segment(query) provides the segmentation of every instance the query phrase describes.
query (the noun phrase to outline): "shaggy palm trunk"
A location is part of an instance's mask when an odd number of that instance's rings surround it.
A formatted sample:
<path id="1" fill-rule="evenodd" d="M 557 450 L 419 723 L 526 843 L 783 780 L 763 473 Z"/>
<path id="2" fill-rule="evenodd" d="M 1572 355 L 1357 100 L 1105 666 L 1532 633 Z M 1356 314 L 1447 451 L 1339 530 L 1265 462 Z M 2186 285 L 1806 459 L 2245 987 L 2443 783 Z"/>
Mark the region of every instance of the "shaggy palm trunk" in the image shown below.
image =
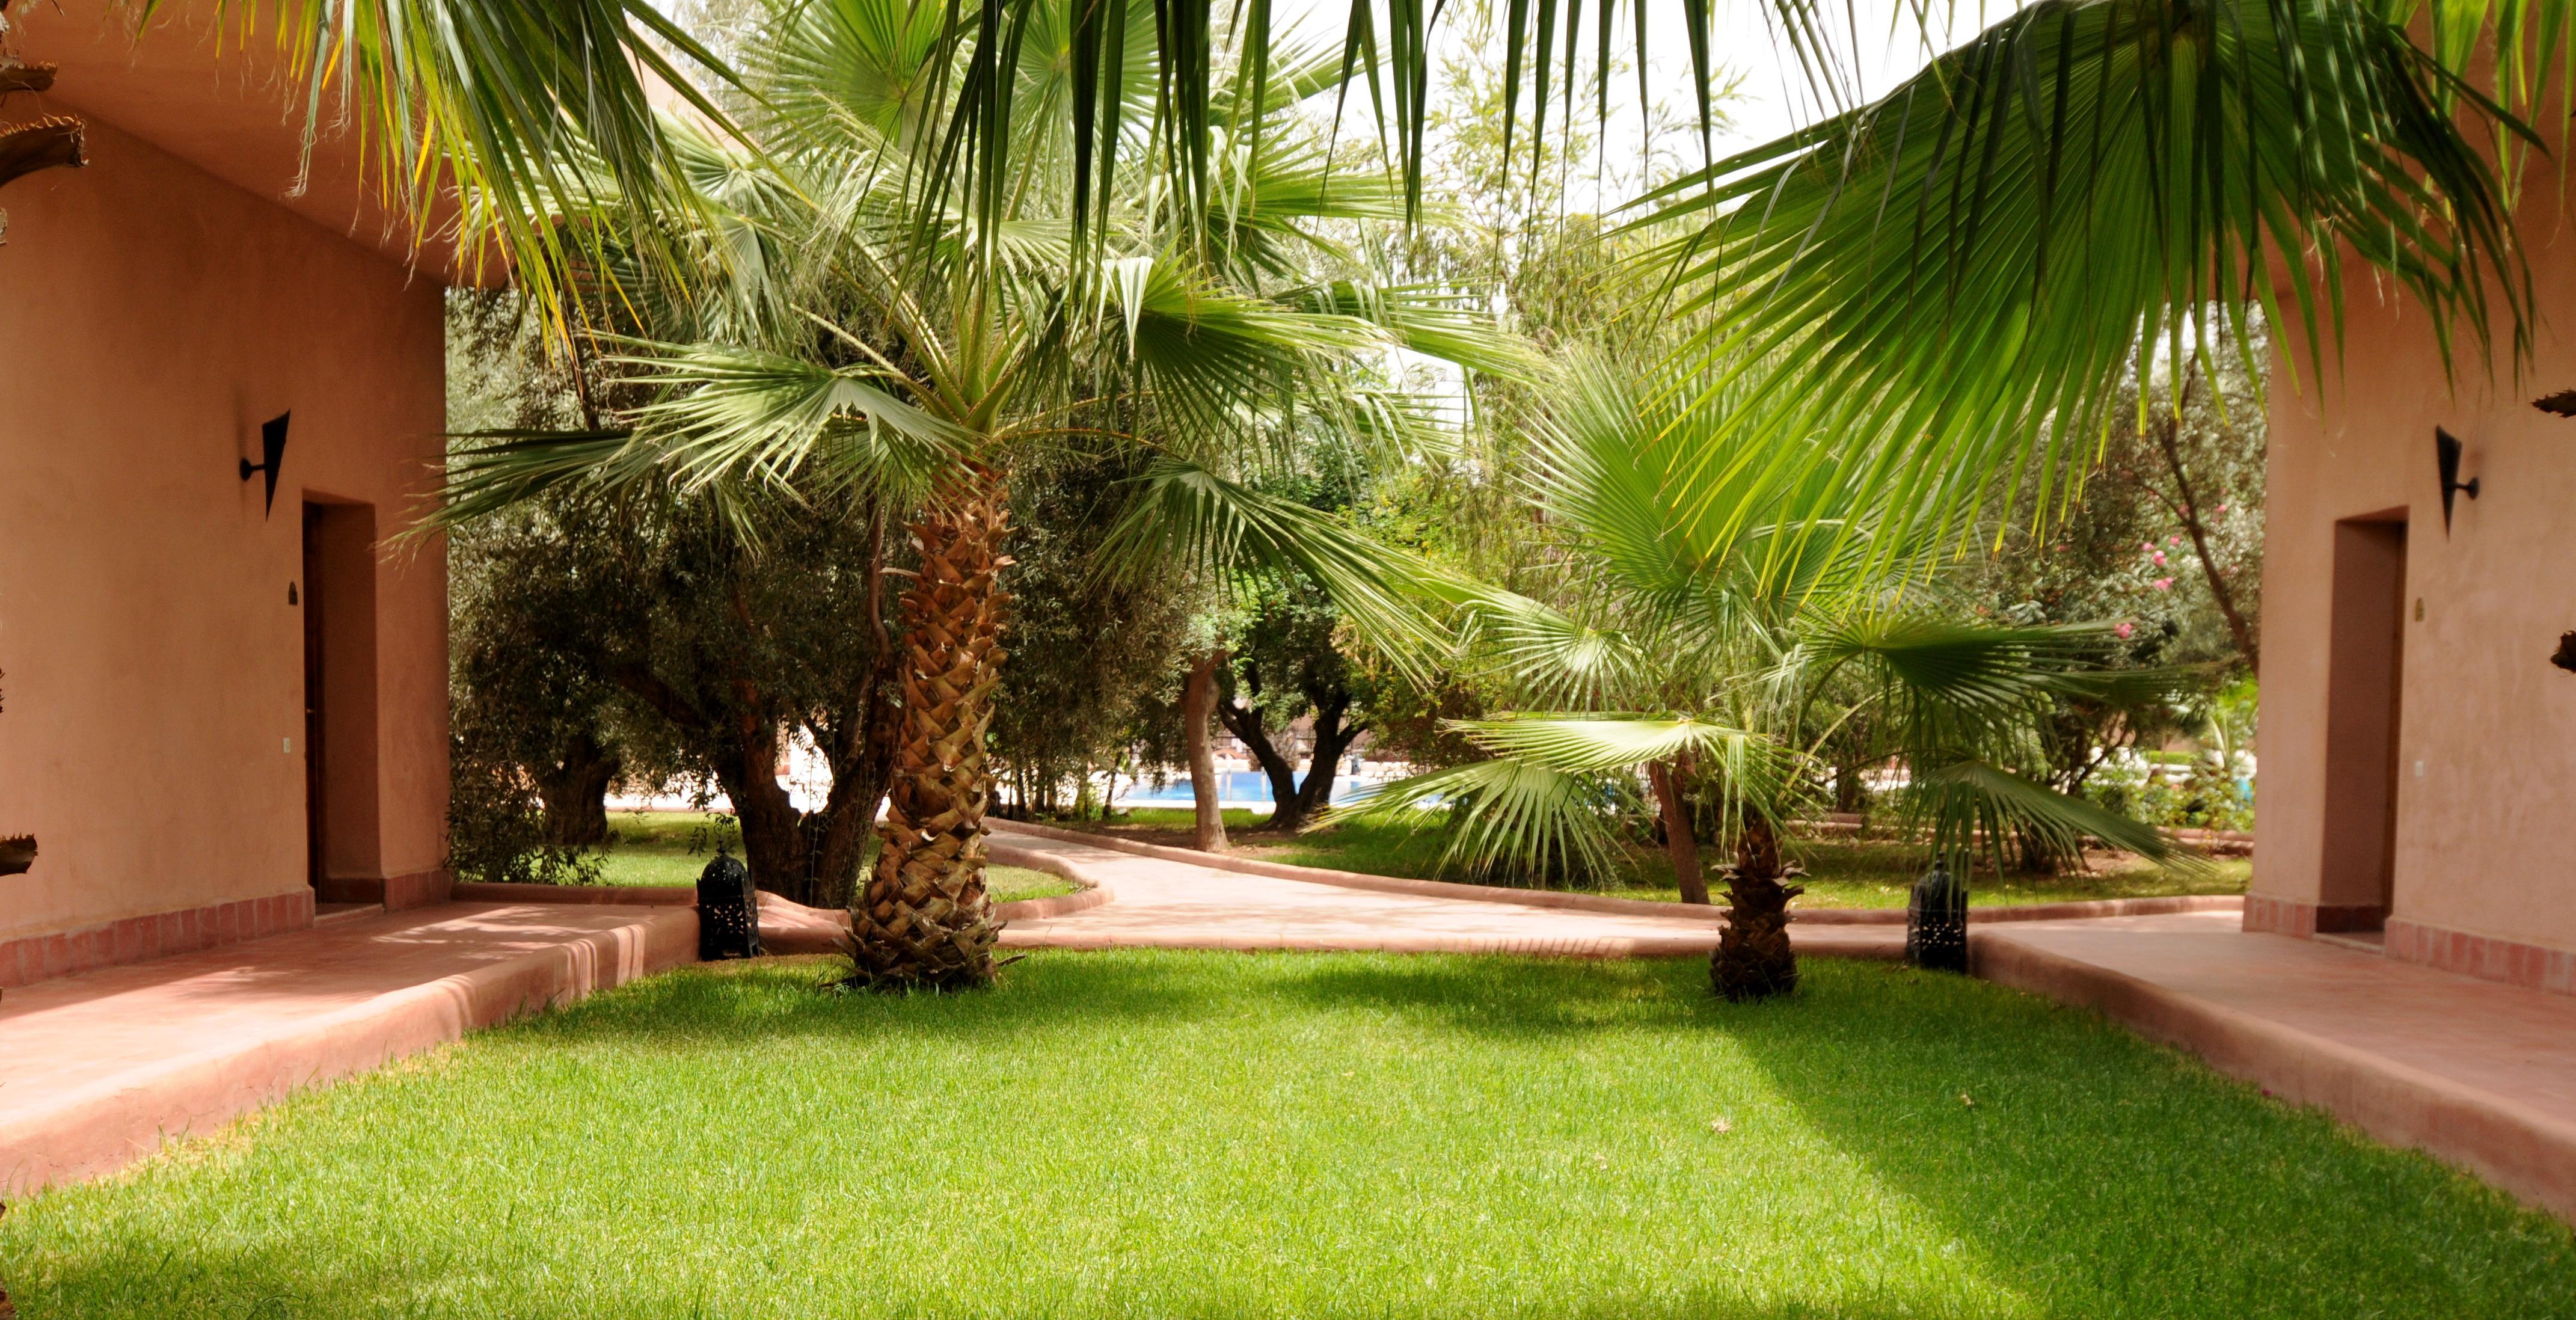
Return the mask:
<path id="1" fill-rule="evenodd" d="M 990 982 L 999 928 L 985 886 L 984 818 L 990 797 L 984 745 L 993 691 L 1005 653 L 998 645 L 1008 601 L 997 575 L 1010 561 L 999 553 L 1008 520 L 1006 489 L 998 474 L 978 468 L 912 529 L 921 560 L 919 575 L 900 602 L 907 629 L 900 733 L 878 860 L 852 917 L 853 984 L 880 989 L 957 989 Z"/>
<path id="2" fill-rule="evenodd" d="M 1721 869 L 1729 906 L 1718 949 L 1712 954 L 1711 977 L 1716 991 L 1735 1002 L 1794 992 L 1799 976 L 1788 933 L 1788 903 L 1804 888 L 1787 882 L 1803 873 L 1799 867 L 1782 863 L 1777 837 L 1767 821 L 1757 817 L 1746 820 L 1739 834 L 1736 863 Z"/>

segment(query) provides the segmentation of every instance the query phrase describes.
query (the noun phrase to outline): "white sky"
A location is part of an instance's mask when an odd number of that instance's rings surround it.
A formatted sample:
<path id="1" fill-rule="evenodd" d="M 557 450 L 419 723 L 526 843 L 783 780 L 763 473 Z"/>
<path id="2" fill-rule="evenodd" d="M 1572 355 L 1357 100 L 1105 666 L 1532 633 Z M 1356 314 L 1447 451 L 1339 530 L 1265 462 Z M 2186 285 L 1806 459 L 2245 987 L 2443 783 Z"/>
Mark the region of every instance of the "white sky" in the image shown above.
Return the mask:
<path id="1" fill-rule="evenodd" d="M 1765 0 L 1721 0 L 1716 9 L 1715 61 L 1743 75 L 1739 98 L 1728 109 L 1735 128 L 1716 144 L 1721 154 L 1775 138 L 1818 117 L 1818 105 L 1809 80 L 1783 38 L 1776 36 Z M 1864 99 L 1875 98 L 1923 67 L 1930 56 L 1911 0 L 1849 0 L 1834 6 L 1833 27 L 1847 58 L 1857 55 L 1851 69 Z M 1648 60 L 1649 83 L 1674 110 L 1688 114 L 1690 60 L 1679 0 L 1648 0 L 1649 41 L 1655 48 Z M 2011 12 L 2012 4 L 1921 0 L 1931 9 L 1938 50 L 1954 46 Z M 1307 39 L 1338 46 L 1347 21 L 1350 0 L 1274 0 L 1278 21 L 1295 21 Z M 1636 79 L 1633 71 L 1613 80 L 1607 147 L 1635 149 Z M 1585 18 L 1584 61 L 1588 67 L 1598 0 L 1591 0 Z M 1440 38 L 1452 42 L 1459 40 L 1454 15 L 1443 15 Z M 1624 33 L 1634 22 L 1624 6 L 1619 21 Z M 1626 59 L 1632 38 L 1618 42 L 1618 58 Z"/>

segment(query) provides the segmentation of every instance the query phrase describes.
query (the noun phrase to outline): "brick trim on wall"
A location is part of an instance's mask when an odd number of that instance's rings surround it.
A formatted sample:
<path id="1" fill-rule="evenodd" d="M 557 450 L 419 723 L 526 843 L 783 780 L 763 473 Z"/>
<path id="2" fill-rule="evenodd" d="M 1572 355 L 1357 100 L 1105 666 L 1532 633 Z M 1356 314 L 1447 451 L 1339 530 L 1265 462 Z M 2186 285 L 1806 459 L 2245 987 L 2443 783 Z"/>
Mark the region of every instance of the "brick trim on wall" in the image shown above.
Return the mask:
<path id="1" fill-rule="evenodd" d="M 2390 957 L 2527 988 L 2576 995 L 2576 951 L 2463 932 L 2403 919 L 2390 919 L 2386 926 L 2386 950 Z"/>
<path id="2" fill-rule="evenodd" d="M 2242 929 L 2251 932 L 2277 933 L 2305 938 L 2321 933 L 2378 930 L 2386 918 L 2385 909 L 2375 905 L 2322 905 L 2248 894 L 2245 899 Z"/>
<path id="3" fill-rule="evenodd" d="M 453 873 L 443 870 L 432 870 L 387 878 L 327 878 L 320 882 L 317 893 L 318 901 L 333 903 L 381 903 L 390 911 L 436 905 L 449 901 L 454 883 Z"/>
<path id="4" fill-rule="evenodd" d="M 135 917 L 70 931 L 0 941 L 0 988 L 21 986 L 75 972 L 218 946 L 312 926 L 314 894 L 307 887 L 289 893 Z"/>

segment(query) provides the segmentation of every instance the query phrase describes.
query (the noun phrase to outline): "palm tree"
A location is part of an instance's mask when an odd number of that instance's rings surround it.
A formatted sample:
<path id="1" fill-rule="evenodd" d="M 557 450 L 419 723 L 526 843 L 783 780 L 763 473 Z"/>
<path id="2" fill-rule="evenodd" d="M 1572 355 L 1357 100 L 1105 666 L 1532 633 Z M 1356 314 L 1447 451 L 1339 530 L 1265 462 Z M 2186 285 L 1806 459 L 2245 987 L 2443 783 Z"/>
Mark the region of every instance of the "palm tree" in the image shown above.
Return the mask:
<path id="1" fill-rule="evenodd" d="M 880 858 L 853 912 L 855 980 L 871 986 L 963 987 L 989 979 L 996 928 L 983 885 L 984 737 L 1008 616 L 1009 468 L 1032 445 L 1073 442 L 1143 446 L 1153 458 L 1109 540 L 1117 566 L 1267 567 L 1307 574 L 1359 625 L 1392 639 L 1429 636 L 1428 621 L 1398 590 L 1409 567 L 1323 515 L 1239 479 L 1292 457 L 1297 437 L 1318 425 L 1394 450 L 1422 441 L 1430 422 L 1408 398 L 1381 385 L 1374 358 L 1397 345 L 1490 367 L 1514 368 L 1519 352 L 1476 312 L 1434 292 L 1314 279 L 1308 272 L 1340 256 L 1315 223 L 1392 216 L 1399 207 L 1384 186 L 1329 171 L 1323 144 L 1286 111 L 1333 78 L 1328 60 L 1282 67 L 1260 101 L 1231 73 L 1210 88 L 1223 183 L 1205 201 L 1148 187 L 1085 199 L 1065 185 L 1076 146 L 1062 128 L 1073 4 L 1033 10 L 1000 41 L 949 42 L 940 11 L 899 0 L 820 0 L 778 11 L 744 55 L 757 157 L 683 125 L 670 131 L 694 209 L 714 218 L 689 238 L 708 259 L 686 286 L 637 255 L 566 280 L 585 290 L 616 388 L 636 397 L 620 424 L 573 436 L 511 438 L 462 462 L 446 516 L 465 519 L 559 483 L 671 482 L 729 502 L 748 525 L 791 478 L 839 481 L 911 513 L 918 574 L 904 593 L 900 732 Z M 940 164 L 974 134 L 1008 134 L 1021 144 L 1010 178 L 947 171 Z M 1149 53 L 1137 52 L 1120 94 L 1150 98 Z"/>
<path id="2" fill-rule="evenodd" d="M 1416 820 L 1422 803 L 1449 804 L 1451 837 L 1443 862 L 1482 871 L 1599 872 L 1612 858 L 1615 805 L 1644 775 L 1684 902 L 1709 902 L 1697 855 L 1699 818 L 1711 818 L 1733 861 L 1721 869 L 1730 911 L 1711 975 L 1731 999 L 1791 990 L 1797 975 L 1785 928 L 1798 870 L 1782 858 L 1779 824 L 1814 805 L 1821 742 L 1857 710 L 1877 729 L 1878 755 L 1900 757 L 1912 774 L 1906 813 L 1941 856 L 2017 833 L 2072 852 L 2088 834 L 2162 858 L 2167 849 L 2154 830 L 2054 791 L 2020 773 L 2037 760 L 2037 725 L 2052 695 L 2175 684 L 2175 673 L 2103 673 L 2087 660 L 2100 634 L 2088 628 L 2011 628 L 1962 623 L 1941 607 L 1930 540 L 1879 546 L 1879 536 L 1905 534 L 1866 481 L 1872 446 L 1811 444 L 1787 454 L 1757 434 L 1733 428 L 1726 394 L 1661 383 L 1646 388 L 1596 360 L 1579 363 L 1537 440 L 1537 471 L 1528 494 L 1535 520 L 1553 532 L 1560 577 L 1544 599 L 1470 586 L 1455 590 L 1478 654 L 1541 711 L 1456 725 L 1495 758 L 1402 781 L 1357 809 L 1380 819 Z M 1785 485 L 1765 469 L 1774 465 L 1800 474 Z"/>

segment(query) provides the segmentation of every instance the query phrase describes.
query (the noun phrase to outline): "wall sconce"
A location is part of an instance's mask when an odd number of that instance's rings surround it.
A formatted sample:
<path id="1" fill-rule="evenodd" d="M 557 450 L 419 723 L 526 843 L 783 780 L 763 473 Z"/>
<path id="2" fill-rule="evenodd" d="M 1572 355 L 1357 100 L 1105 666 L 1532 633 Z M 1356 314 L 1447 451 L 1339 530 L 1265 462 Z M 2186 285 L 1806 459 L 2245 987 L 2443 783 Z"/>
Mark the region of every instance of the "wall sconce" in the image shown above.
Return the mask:
<path id="1" fill-rule="evenodd" d="M 2476 477 L 2463 482 L 2457 478 L 2464 448 L 2462 441 L 2438 426 L 2436 432 L 2437 463 L 2439 471 L 2445 533 L 2447 537 L 2451 527 L 2455 493 L 2464 493 L 2472 500 L 2478 499 L 2480 482 Z"/>
<path id="2" fill-rule="evenodd" d="M 272 511 L 288 432 L 291 410 L 261 424 L 263 461 L 256 465 L 246 458 L 240 459 L 239 476 L 246 483 L 256 473 L 265 472 L 265 487 L 264 518 Z"/>

